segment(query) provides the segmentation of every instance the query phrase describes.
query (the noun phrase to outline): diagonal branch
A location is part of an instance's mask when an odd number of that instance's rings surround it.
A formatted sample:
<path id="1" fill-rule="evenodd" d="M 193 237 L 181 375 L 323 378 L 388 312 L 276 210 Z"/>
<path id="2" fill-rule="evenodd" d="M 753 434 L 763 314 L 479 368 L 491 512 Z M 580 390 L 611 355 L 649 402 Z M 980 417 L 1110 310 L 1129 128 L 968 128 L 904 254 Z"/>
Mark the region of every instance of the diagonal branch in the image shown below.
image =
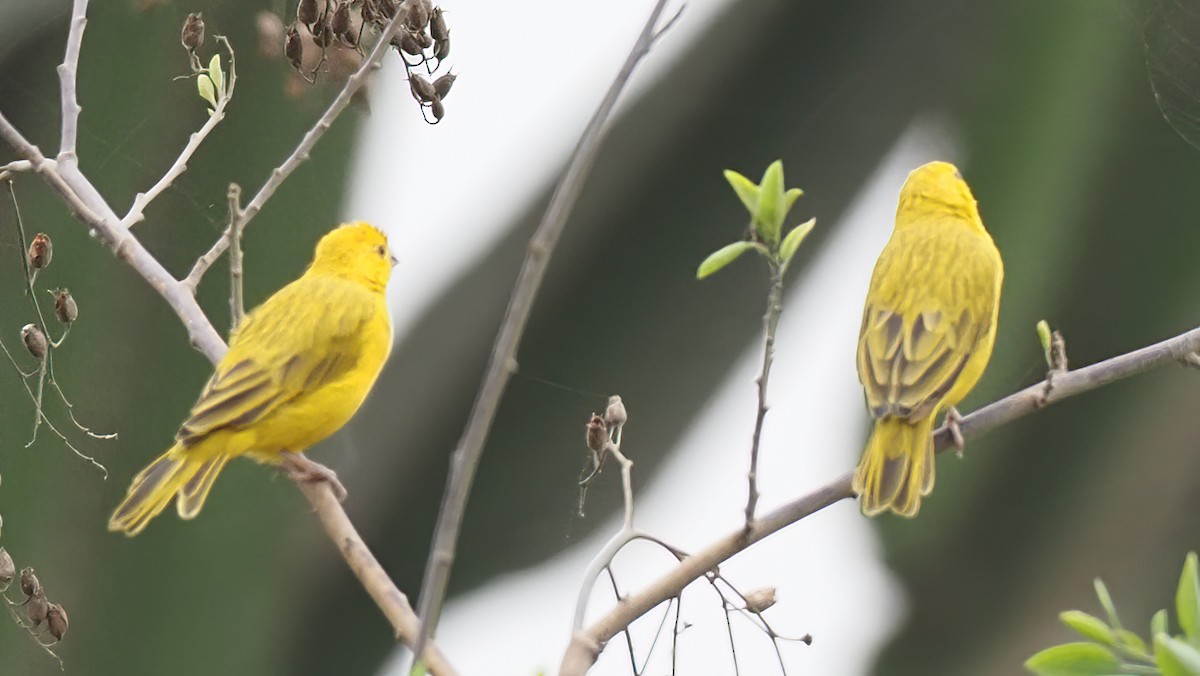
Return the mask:
<path id="1" fill-rule="evenodd" d="M 63 63 L 56 68 L 60 79 L 61 99 L 61 130 L 59 160 L 70 163 L 76 162 L 76 143 L 78 127 L 78 119 L 82 109 L 78 103 L 76 88 L 77 70 L 83 35 L 87 22 L 86 14 L 89 0 L 74 0 L 72 9 L 71 20 Z"/>
<path id="2" fill-rule="evenodd" d="M 527 248 L 527 252 L 492 350 L 484 377 L 462 436 L 452 457 L 451 471 L 440 512 L 422 586 L 420 613 L 422 632 L 417 647 L 434 634 L 443 603 L 468 498 L 484 445 L 510 377 L 515 368 L 517 351 L 552 253 L 595 159 L 605 131 L 605 124 L 634 69 L 646 55 L 660 33 L 655 30 L 667 0 L 657 0 L 647 21 L 624 63 L 585 129 L 563 176 L 556 187 L 546 211 Z"/>
<path id="3" fill-rule="evenodd" d="M 758 541 L 839 501 L 856 497 L 851 488 L 851 474 L 846 474 L 754 521 L 749 529 L 741 528 L 726 535 L 696 554 L 683 559 L 677 567 L 637 594 L 630 596 L 585 631 L 574 633 L 559 670 L 560 676 L 582 676 L 594 663 L 606 642 L 654 607 L 680 594 L 683 588 Z M 963 438 L 973 438 L 1039 410 L 1050 404 L 1146 371 L 1182 361 L 1200 348 L 1200 327 L 1172 338 L 1074 371 L 1056 373 L 1052 392 L 1046 393 L 1044 383 L 1038 383 L 985 406 L 962 418 L 959 424 Z M 934 432 L 935 449 L 940 452 L 953 446 L 949 429 L 944 426 Z"/>

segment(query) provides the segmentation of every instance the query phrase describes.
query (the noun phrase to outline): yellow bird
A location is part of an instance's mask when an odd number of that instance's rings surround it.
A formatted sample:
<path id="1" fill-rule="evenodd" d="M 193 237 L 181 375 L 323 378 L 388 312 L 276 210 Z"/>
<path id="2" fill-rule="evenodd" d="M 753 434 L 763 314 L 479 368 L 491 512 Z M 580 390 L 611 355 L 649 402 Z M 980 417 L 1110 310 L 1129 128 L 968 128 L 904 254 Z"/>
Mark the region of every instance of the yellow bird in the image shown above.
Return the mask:
<path id="1" fill-rule="evenodd" d="M 983 225 L 973 195 L 957 169 L 947 162 L 931 162 L 911 171 L 901 191 L 894 230 L 876 264 L 866 300 L 857 353 L 857 369 L 875 425 L 852 480 L 864 514 L 874 516 L 889 509 L 908 518 L 917 515 L 922 498 L 933 489 L 935 470 L 932 430 L 937 417 L 944 409 L 959 449 L 962 443 L 955 406 L 975 386 L 985 369 L 993 349 L 1003 273 L 999 252 Z"/>
<path id="2" fill-rule="evenodd" d="M 392 330 L 384 293 L 395 262 L 384 234 L 366 223 L 354 222 L 335 229 L 320 239 L 311 265 L 299 279 L 284 287 L 246 317 L 175 439 L 175 445 L 138 474 L 108 523 L 109 530 L 136 535 L 175 498 L 179 516 L 189 520 L 198 514 L 218 474 L 230 459 L 244 455 L 262 463 L 279 466 L 291 475 L 311 481 L 329 480 L 341 498 L 345 492 L 331 471 L 299 454 L 337 431 L 355 414 L 375 382 L 391 349 Z"/>

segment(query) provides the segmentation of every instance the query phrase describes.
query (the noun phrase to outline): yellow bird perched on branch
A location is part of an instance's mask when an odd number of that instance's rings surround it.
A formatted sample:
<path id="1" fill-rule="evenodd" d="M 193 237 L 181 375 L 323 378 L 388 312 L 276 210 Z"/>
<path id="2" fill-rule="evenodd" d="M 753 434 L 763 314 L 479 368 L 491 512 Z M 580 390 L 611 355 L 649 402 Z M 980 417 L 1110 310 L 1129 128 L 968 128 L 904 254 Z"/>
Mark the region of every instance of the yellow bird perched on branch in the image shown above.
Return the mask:
<path id="1" fill-rule="evenodd" d="M 216 477 L 230 459 L 244 455 L 263 463 L 279 466 L 295 478 L 330 481 L 340 498 L 345 492 L 331 471 L 299 454 L 340 429 L 358 410 L 377 378 L 391 348 L 392 330 L 384 293 L 395 261 L 382 231 L 358 221 L 338 228 L 323 236 L 307 271 L 248 315 L 231 338 L 229 347 L 177 435 L 174 446 L 138 474 L 108 523 L 109 530 L 136 535 L 175 498 L 179 515 L 186 520 L 197 516 Z"/>
<path id="2" fill-rule="evenodd" d="M 876 262 L 867 296 L 858 346 L 857 369 L 875 425 L 853 478 L 853 489 L 860 495 L 862 512 L 871 517 L 889 509 L 907 518 L 917 515 L 922 498 L 933 489 L 935 470 L 932 430 L 937 417 L 944 409 L 957 446 L 963 446 L 955 406 L 976 385 L 989 360 L 994 342 L 1003 273 L 1000 254 L 983 225 L 973 195 L 953 164 L 933 161 L 911 171 L 901 191 L 893 234 Z"/>

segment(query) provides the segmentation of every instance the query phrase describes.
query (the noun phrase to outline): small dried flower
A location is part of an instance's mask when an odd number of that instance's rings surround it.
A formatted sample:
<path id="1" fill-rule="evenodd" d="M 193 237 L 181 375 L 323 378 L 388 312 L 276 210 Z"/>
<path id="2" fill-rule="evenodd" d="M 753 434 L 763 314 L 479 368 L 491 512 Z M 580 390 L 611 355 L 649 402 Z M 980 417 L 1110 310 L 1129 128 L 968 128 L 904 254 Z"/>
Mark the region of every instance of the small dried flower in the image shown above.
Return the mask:
<path id="1" fill-rule="evenodd" d="M 23 594 L 27 597 L 31 597 L 37 593 L 41 593 L 41 588 L 40 583 L 36 576 L 32 567 L 26 567 L 20 571 L 20 587 Z"/>
<path id="2" fill-rule="evenodd" d="M 181 44 L 190 52 L 194 52 L 197 48 L 203 44 L 205 35 L 205 26 L 200 12 L 190 13 L 185 20 L 181 32 Z"/>
<path id="3" fill-rule="evenodd" d="M 399 49 L 403 52 L 415 56 L 422 56 L 422 50 L 420 45 L 411 33 L 406 32 L 402 32 L 393 38 L 391 44 Z"/>
<path id="4" fill-rule="evenodd" d="M 311 28 L 314 23 L 318 20 L 318 5 L 317 0 L 300 0 L 297 10 L 297 21 Z"/>
<path id="5" fill-rule="evenodd" d="M 428 0 L 404 0 L 407 7 L 407 14 L 405 19 L 405 23 L 408 28 L 415 33 L 423 32 L 429 24 L 431 12 L 431 8 Z"/>
<path id="6" fill-rule="evenodd" d="M 299 34 L 298 30 L 293 26 L 287 30 L 284 53 L 286 57 L 295 70 L 300 70 L 302 65 L 303 53 L 303 41 Z"/>
<path id="7" fill-rule="evenodd" d="M 37 628 L 42 622 L 46 620 L 49 608 L 49 604 L 43 592 L 39 590 L 30 597 L 26 610 L 28 618 L 32 624 L 32 628 Z"/>
<path id="8" fill-rule="evenodd" d="M 609 427 L 621 426 L 627 422 L 627 413 L 620 395 L 613 395 L 609 397 L 605 415 L 605 421 Z"/>
<path id="9" fill-rule="evenodd" d="M 335 35 L 342 38 L 348 42 L 350 42 L 354 34 L 352 30 L 352 24 L 350 10 L 350 3 L 346 1 L 339 4 L 335 10 L 330 24 L 332 30 Z"/>
<path id="10" fill-rule="evenodd" d="M 439 121 L 444 117 L 445 113 L 444 105 L 440 99 L 436 97 L 431 101 L 430 110 L 436 122 Z"/>
<path id="11" fill-rule="evenodd" d="M 69 324 L 75 321 L 78 316 L 78 307 L 75 300 L 67 289 L 58 289 L 51 292 L 54 298 L 54 302 L 55 314 L 59 321 L 65 324 Z"/>
<path id="12" fill-rule="evenodd" d="M 420 101 L 425 102 L 429 102 L 436 98 L 436 92 L 433 84 L 432 84 L 422 76 L 416 73 L 412 73 L 409 78 L 411 93 Z"/>
<path id="13" fill-rule="evenodd" d="M 436 40 L 434 52 L 434 56 L 440 61 L 438 62 L 445 60 L 448 56 L 450 52 L 450 40 L 448 37 Z"/>
<path id="14" fill-rule="evenodd" d="M 432 38 L 436 41 L 447 40 L 449 37 L 449 30 L 443 14 L 443 9 L 440 7 L 434 7 L 430 16 L 429 31 Z"/>
<path id="15" fill-rule="evenodd" d="M 0 592 L 6 591 L 16 575 L 15 565 L 11 557 L 3 547 L 0 547 Z"/>
<path id="16" fill-rule="evenodd" d="M 448 73 L 437 78 L 433 83 L 433 87 L 439 99 L 445 99 L 449 92 L 457 77 L 454 73 Z"/>
<path id="17" fill-rule="evenodd" d="M 28 254 L 28 262 L 30 267 L 34 270 L 39 270 L 45 268 L 50 264 L 53 252 L 52 243 L 48 235 L 44 233 L 38 233 L 34 238 L 30 246 Z"/>
<path id="18" fill-rule="evenodd" d="M 50 603 L 47 612 L 47 621 L 49 632 L 57 641 L 61 641 L 67 632 L 69 627 L 69 621 L 65 610 L 60 604 L 54 603 Z"/>
<path id="19" fill-rule="evenodd" d="M 334 34 L 330 25 L 330 18 L 327 14 L 322 21 L 319 21 L 313 29 L 313 38 L 315 43 L 322 48 L 326 48 L 333 43 L 334 38 Z"/>
<path id="20" fill-rule="evenodd" d="M 753 613 L 761 613 L 773 606 L 776 602 L 776 590 L 773 586 L 750 591 L 744 597 L 746 604 L 746 609 Z"/>
<path id="21" fill-rule="evenodd" d="M 30 354 L 40 361 L 45 358 L 49 348 L 48 340 L 43 332 L 35 324 L 27 324 L 21 330 L 21 337 L 26 347 Z"/>
<path id="22" fill-rule="evenodd" d="M 608 439 L 607 428 L 602 418 L 598 415 L 593 413 L 586 427 L 586 440 L 588 448 L 595 452 L 599 452 L 604 449 Z"/>

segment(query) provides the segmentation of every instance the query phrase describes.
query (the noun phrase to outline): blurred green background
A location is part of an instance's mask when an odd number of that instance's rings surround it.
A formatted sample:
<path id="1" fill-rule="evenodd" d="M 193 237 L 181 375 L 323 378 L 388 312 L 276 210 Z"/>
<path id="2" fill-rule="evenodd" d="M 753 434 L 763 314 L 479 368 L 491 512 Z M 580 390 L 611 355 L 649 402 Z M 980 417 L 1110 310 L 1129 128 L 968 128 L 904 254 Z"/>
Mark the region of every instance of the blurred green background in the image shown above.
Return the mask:
<path id="1" fill-rule="evenodd" d="M 618 118 L 553 264 L 520 353 L 523 371 L 637 401 L 644 448 L 667 449 L 759 328 L 762 279 L 753 266 L 735 266 L 700 293 L 686 272 L 737 229 L 744 216 L 720 178 L 723 167 L 754 173 L 782 156 L 790 184 L 805 188 L 804 213 L 834 224 L 885 151 L 918 115 L 937 114 L 960 133 L 966 175 L 1006 261 L 1005 295 L 994 362 L 964 411 L 1041 379 L 1043 365 L 1033 326 L 1042 317 L 1065 333 L 1071 365 L 1083 365 L 1170 336 L 1197 325 L 1200 157 L 1162 118 L 1147 76 L 1145 29 L 1187 19 L 1197 3 L 1070 0 L 872 2 L 743 0 L 728 3 L 723 16 Z M 25 449 L 34 414 L 11 369 L 0 370 L 0 540 L 21 566 L 35 566 L 50 598 L 65 605 L 74 624 L 60 652 L 74 674 L 364 674 L 376 669 L 393 647 L 387 627 L 323 536 L 294 488 L 247 462 L 229 466 L 202 518 L 186 525 L 169 516 L 131 542 L 104 532 L 103 521 L 135 472 L 168 442 L 210 369 L 163 301 L 94 242 L 39 180 L 22 176 L 16 184 L 27 227 L 54 237 L 56 258 L 37 285 L 71 287 L 81 315 L 57 361 L 59 378 L 83 424 L 121 433 L 119 442 L 79 441 L 113 473 L 108 482 L 43 429 L 35 446 Z M 943 463 L 937 494 L 914 523 L 879 520 L 888 560 L 911 594 L 911 616 L 877 663 L 879 674 L 1012 674 L 1033 651 L 1070 638 L 1055 620 L 1059 609 L 1093 607 L 1090 578 L 1103 576 L 1131 625 L 1169 602 L 1183 557 L 1200 539 L 1200 373 L 1165 369 L 1063 403 L 971 443 L 967 463 Z M 220 232 L 229 180 L 254 190 L 294 144 L 334 91 L 320 85 L 297 99 L 284 94 L 287 66 L 256 54 L 254 16 L 278 2 L 109 0 L 91 6 L 80 71 L 82 167 L 118 211 L 160 175 L 204 116 L 188 82 L 171 81 L 185 69 L 177 32 L 187 12 L 202 9 L 210 27 L 239 45 L 239 88 L 231 113 L 174 187 L 153 204 L 136 233 L 170 270 L 182 275 Z M 450 452 L 461 430 L 523 249 L 545 202 L 542 193 L 492 250 L 449 288 L 397 347 L 377 391 L 345 437 L 328 442 L 320 458 L 337 468 L 353 496 L 346 508 L 399 586 L 415 598 Z M 580 459 L 574 452 L 587 411 L 601 405 L 518 377 L 504 400 L 471 501 L 451 590 L 460 592 L 561 550 Z M 255 304 L 301 271 L 319 234 L 337 219 L 361 109 L 351 109 L 255 221 L 246 240 L 248 304 Z M 47 152 L 58 146 L 57 78 L 67 26 L 67 2 L 0 1 L 0 110 Z M 0 335 L 11 348 L 28 317 L 10 205 L 0 206 Z M 0 674 L 55 674 L 58 668 L 17 628 L 0 619 Z M 202 286 L 201 301 L 222 332 L 228 326 L 226 267 L 221 262 Z M 616 509 L 618 494 L 598 489 L 589 502 L 593 513 Z M 818 228 L 800 255 L 818 257 L 829 232 Z M 1187 93 L 1194 74 L 1180 69 L 1167 74 Z M 638 346 L 616 359 L 604 357 L 612 345 Z M 573 539 L 600 521 L 591 519 L 571 525 Z M 661 458 L 642 457 L 638 471 L 652 473 Z M 66 427 L 63 407 L 50 403 L 48 413 Z"/>

